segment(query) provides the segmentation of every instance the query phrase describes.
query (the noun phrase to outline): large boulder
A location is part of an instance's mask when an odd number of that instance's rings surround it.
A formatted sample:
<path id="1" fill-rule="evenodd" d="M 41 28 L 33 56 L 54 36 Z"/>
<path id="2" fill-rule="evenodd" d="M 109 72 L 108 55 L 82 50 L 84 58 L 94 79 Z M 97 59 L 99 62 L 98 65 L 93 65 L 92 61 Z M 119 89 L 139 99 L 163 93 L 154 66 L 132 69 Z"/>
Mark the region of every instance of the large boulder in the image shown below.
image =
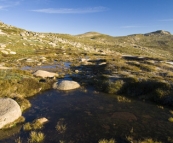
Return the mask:
<path id="1" fill-rule="evenodd" d="M 80 86 L 77 82 L 73 81 L 65 80 L 61 80 L 63 81 L 59 81 L 53 84 L 53 88 L 55 89 L 62 90 L 70 90 L 75 89 L 80 87 Z"/>
<path id="2" fill-rule="evenodd" d="M 56 73 L 50 72 L 42 70 L 40 70 L 36 71 L 33 75 L 38 77 L 47 78 L 51 78 L 56 77 L 59 75 Z"/>
<path id="3" fill-rule="evenodd" d="M 12 122 L 13 122 L 19 118 L 22 114 L 20 107 L 17 102 L 12 99 L 8 98 L 0 98 L 0 129 L 4 127 L 6 125 Z"/>

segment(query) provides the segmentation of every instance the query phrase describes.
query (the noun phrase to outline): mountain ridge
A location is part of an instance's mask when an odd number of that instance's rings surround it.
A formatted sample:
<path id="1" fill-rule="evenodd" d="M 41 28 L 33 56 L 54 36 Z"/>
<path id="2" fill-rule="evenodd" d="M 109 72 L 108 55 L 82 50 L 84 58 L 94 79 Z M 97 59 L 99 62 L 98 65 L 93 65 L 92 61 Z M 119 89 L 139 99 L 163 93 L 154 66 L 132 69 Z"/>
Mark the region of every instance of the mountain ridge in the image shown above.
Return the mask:
<path id="1" fill-rule="evenodd" d="M 153 32 L 142 34 L 136 34 L 124 36 L 117 36 L 115 37 L 97 32 L 92 31 L 77 35 L 74 36 L 69 34 L 47 33 L 33 32 L 22 29 L 9 25 L 7 25 L 0 21 L 0 34 L 1 38 L 0 47 L 4 47 L 5 44 L 7 49 L 12 49 L 11 54 L 16 52 L 22 54 L 21 51 L 25 48 L 29 48 L 29 51 L 33 52 L 36 51 L 41 47 L 40 49 L 44 49 L 44 47 L 51 47 L 55 48 L 64 47 L 71 47 L 75 50 L 79 50 L 90 53 L 94 52 L 99 53 L 101 50 L 103 54 L 113 53 L 117 52 L 126 55 L 137 55 L 144 56 L 157 57 L 168 58 L 173 57 L 173 37 L 170 32 L 162 30 L 158 30 Z M 1 52 L 6 53 L 10 52 L 1 48 Z M 14 42 L 12 47 L 10 42 Z"/>

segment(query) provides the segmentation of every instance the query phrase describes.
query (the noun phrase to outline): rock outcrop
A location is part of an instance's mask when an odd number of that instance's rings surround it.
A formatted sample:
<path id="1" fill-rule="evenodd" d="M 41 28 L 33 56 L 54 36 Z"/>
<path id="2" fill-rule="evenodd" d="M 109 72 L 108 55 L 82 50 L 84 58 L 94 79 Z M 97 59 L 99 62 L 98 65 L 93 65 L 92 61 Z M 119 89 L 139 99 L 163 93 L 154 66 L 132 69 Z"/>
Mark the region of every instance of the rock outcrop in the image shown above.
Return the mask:
<path id="1" fill-rule="evenodd" d="M 51 78 L 56 77 L 59 75 L 56 73 L 50 72 L 42 70 L 40 70 L 36 71 L 33 75 L 38 77 L 47 78 Z"/>
<path id="2" fill-rule="evenodd" d="M 53 88 L 55 89 L 62 90 L 70 90 L 75 89 L 80 87 L 79 83 L 75 82 L 76 81 L 63 80 L 61 81 L 59 81 L 53 84 Z"/>
<path id="3" fill-rule="evenodd" d="M 0 129 L 4 127 L 6 125 L 10 123 L 15 121 L 16 120 L 20 117 L 22 113 L 20 107 L 17 102 L 12 99 L 8 98 L 0 98 Z"/>
<path id="4" fill-rule="evenodd" d="M 171 35 L 171 33 L 167 31 L 162 30 L 158 30 L 156 31 L 144 34 L 144 36 L 158 35 Z"/>

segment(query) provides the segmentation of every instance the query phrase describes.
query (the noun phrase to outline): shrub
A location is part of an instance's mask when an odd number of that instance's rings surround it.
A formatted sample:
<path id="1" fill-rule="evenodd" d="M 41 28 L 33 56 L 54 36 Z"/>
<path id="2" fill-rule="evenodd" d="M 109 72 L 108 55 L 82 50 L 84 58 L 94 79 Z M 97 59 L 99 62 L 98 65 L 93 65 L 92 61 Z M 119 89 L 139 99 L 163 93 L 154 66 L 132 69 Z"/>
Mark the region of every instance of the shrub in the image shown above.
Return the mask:
<path id="1" fill-rule="evenodd" d="M 107 86 L 105 88 L 105 92 L 107 93 L 111 93 L 111 94 L 120 92 L 122 87 L 123 87 L 124 82 L 121 80 L 117 80 L 114 82 L 110 82 L 112 81 L 107 82 Z"/>
<path id="2" fill-rule="evenodd" d="M 38 118 L 37 120 L 35 120 L 31 123 L 29 123 L 29 122 L 24 125 L 23 128 L 23 129 L 27 131 L 32 130 L 37 130 L 43 128 L 43 124 L 39 122 Z"/>

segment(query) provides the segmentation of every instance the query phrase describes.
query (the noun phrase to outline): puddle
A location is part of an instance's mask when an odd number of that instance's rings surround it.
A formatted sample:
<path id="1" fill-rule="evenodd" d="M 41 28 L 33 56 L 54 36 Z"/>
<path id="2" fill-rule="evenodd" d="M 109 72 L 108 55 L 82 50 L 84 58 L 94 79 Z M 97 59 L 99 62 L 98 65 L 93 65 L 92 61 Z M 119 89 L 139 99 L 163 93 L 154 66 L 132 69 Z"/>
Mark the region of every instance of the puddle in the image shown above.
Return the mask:
<path id="1" fill-rule="evenodd" d="M 120 142 L 124 142 L 124 140 L 127 136 L 131 136 L 136 139 L 140 139 L 151 138 L 154 140 L 160 141 L 167 142 L 167 138 L 173 136 L 172 123 L 169 122 L 168 119 L 171 115 L 168 109 L 160 109 L 155 105 L 138 101 L 124 102 L 118 102 L 114 96 L 106 94 L 96 92 L 91 88 L 82 89 L 84 88 L 79 88 L 79 89 L 68 91 L 49 90 L 36 96 L 31 98 L 32 107 L 22 115 L 26 118 L 26 122 L 31 122 L 37 118 L 46 117 L 49 121 L 44 127 L 41 131 L 45 134 L 45 139 L 44 143 L 57 143 L 63 141 L 73 143 L 97 143 L 101 139 L 108 139 L 113 138 Z M 15 139 L 20 137 L 25 142 L 27 142 L 30 132 L 24 132 L 22 128 L 19 133 L 17 132 L 9 138 L 7 139 L 0 140 L 0 143 L 4 143 L 5 142 L 9 143 L 14 142 Z M 66 124 L 66 131 L 63 133 L 59 133 L 56 129 L 57 122 L 61 120 Z M 4 132 L 4 133 L 8 134 L 8 130 Z M 2 133 L 0 130 L 0 134 Z"/>
<path id="2" fill-rule="evenodd" d="M 71 64 L 70 62 L 61 62 L 59 63 L 55 61 L 52 65 L 44 65 L 31 67 L 29 66 L 22 67 L 21 70 L 29 70 L 34 71 L 39 70 L 54 71 L 61 70 L 59 69 L 64 70 L 69 69 Z"/>

